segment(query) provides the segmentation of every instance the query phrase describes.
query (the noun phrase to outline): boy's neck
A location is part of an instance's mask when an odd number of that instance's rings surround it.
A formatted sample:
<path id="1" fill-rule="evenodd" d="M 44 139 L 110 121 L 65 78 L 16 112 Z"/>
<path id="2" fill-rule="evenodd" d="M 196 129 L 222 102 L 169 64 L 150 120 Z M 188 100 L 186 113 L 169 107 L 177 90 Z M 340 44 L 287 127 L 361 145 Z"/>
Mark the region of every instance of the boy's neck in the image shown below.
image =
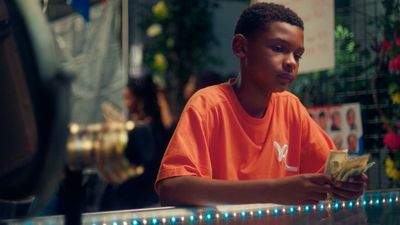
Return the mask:
<path id="1" fill-rule="evenodd" d="M 247 82 L 242 78 L 240 73 L 232 84 L 233 89 L 240 103 L 243 108 L 250 116 L 258 118 L 262 118 L 264 116 L 268 106 L 270 98 L 272 93 L 262 90 L 249 82 Z"/>

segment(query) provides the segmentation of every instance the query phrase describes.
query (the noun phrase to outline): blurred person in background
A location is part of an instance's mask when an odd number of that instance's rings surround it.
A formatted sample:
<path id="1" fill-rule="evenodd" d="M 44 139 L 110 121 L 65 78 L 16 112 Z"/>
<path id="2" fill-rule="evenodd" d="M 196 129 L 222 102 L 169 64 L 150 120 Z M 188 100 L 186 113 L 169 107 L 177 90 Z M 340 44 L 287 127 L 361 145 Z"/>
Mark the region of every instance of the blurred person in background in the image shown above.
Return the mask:
<path id="1" fill-rule="evenodd" d="M 153 81 L 152 76 L 147 75 L 137 78 L 130 78 L 126 86 L 123 91 L 124 104 L 128 111 L 128 119 L 141 126 L 142 131 L 135 135 L 130 134 L 129 137 L 134 146 L 128 146 L 127 151 L 134 151 L 135 158 L 139 158 L 145 162 L 144 167 L 144 173 L 137 177 L 131 178 L 119 184 L 109 184 L 104 192 L 101 203 L 100 210 L 117 210 L 148 207 L 157 205 L 159 201 L 157 195 L 154 190 L 154 183 L 162 157 L 174 130 L 176 123 L 175 117 L 171 112 L 165 91 L 157 87 Z M 196 91 L 205 87 L 221 83 L 224 81 L 218 73 L 211 71 L 205 71 L 190 76 L 184 88 L 184 99 L 188 100 Z M 145 131 L 146 127 L 149 130 Z"/>
<path id="2" fill-rule="evenodd" d="M 134 156 L 141 158 L 144 163 L 144 173 L 140 176 L 131 178 L 119 184 L 109 184 L 104 192 L 101 203 L 100 210 L 116 210 L 148 207 L 158 204 L 158 198 L 153 187 L 162 156 L 174 129 L 174 119 L 170 111 L 166 96 L 163 90 L 159 90 L 154 83 L 151 75 L 145 75 L 139 78 L 130 78 L 123 92 L 124 104 L 128 111 L 128 119 L 136 123 L 136 127 L 129 135 L 131 145 L 127 147 L 127 151 L 134 151 Z M 139 127 L 148 131 L 142 132 L 138 131 L 134 134 Z"/>
<path id="3" fill-rule="evenodd" d="M 213 85 L 219 84 L 223 82 L 224 82 L 224 80 L 221 76 L 221 75 L 213 71 L 209 70 L 196 74 L 192 74 L 183 88 L 184 89 L 183 94 L 186 101 L 197 91 L 203 88 Z"/>

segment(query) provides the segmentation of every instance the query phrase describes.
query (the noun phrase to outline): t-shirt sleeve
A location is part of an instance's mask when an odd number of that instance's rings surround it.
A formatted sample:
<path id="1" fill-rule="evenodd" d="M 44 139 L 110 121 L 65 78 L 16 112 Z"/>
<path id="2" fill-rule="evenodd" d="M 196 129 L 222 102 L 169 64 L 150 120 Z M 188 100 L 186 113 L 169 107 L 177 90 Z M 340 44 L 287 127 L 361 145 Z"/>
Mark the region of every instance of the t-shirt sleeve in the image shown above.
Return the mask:
<path id="1" fill-rule="evenodd" d="M 188 176 L 211 177 L 211 167 L 207 137 L 205 122 L 206 122 L 200 113 L 193 107 L 187 106 L 183 112 L 177 126 L 164 155 L 159 171 L 155 186 L 157 191 L 157 184 L 164 179 L 179 176 Z"/>
<path id="2" fill-rule="evenodd" d="M 302 148 L 301 173 L 322 173 L 325 167 L 325 163 L 330 151 L 331 150 L 336 148 L 332 140 L 326 133 L 309 115 L 307 111 L 304 106 L 301 106 L 302 128 Z"/>

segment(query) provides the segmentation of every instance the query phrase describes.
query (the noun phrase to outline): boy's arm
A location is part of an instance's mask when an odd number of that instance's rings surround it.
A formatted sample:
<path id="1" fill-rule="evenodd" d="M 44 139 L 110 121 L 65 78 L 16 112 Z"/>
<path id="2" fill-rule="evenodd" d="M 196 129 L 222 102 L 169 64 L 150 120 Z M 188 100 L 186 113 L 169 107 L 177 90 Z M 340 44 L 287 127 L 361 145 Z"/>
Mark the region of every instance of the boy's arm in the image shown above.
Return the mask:
<path id="1" fill-rule="evenodd" d="M 256 180 L 236 181 L 218 180 L 192 176 L 183 176 L 170 178 L 160 181 L 159 186 L 159 194 L 162 205 L 200 205 L 233 204 L 266 203 L 289 204 L 315 204 L 322 200 L 326 199 L 327 193 L 331 193 L 331 185 L 332 181 L 330 177 L 322 174 L 304 174 L 272 180 Z"/>

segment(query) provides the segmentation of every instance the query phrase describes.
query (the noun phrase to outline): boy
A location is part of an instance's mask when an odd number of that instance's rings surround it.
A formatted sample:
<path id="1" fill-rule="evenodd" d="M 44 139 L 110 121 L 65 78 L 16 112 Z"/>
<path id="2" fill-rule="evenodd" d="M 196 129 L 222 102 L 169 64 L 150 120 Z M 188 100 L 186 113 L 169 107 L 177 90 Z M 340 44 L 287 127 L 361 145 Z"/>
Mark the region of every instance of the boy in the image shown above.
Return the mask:
<path id="1" fill-rule="evenodd" d="M 325 199 L 328 192 L 341 199 L 355 199 L 363 193 L 366 177 L 361 175 L 352 182 L 334 183 L 330 176 L 319 174 L 323 169 L 329 150 L 334 148 L 333 142 L 325 133 L 309 116 L 306 110 L 295 96 L 285 91 L 297 74 L 301 57 L 304 52 L 303 39 L 303 22 L 293 11 L 280 5 L 265 3 L 258 3 L 250 6 L 241 15 L 236 25 L 232 46 L 233 52 L 240 62 L 240 73 L 238 77 L 226 83 L 205 88 L 194 94 L 187 104 L 164 156 L 159 172 L 156 186 L 162 205 L 205 205 L 250 203 L 313 204 Z"/>

